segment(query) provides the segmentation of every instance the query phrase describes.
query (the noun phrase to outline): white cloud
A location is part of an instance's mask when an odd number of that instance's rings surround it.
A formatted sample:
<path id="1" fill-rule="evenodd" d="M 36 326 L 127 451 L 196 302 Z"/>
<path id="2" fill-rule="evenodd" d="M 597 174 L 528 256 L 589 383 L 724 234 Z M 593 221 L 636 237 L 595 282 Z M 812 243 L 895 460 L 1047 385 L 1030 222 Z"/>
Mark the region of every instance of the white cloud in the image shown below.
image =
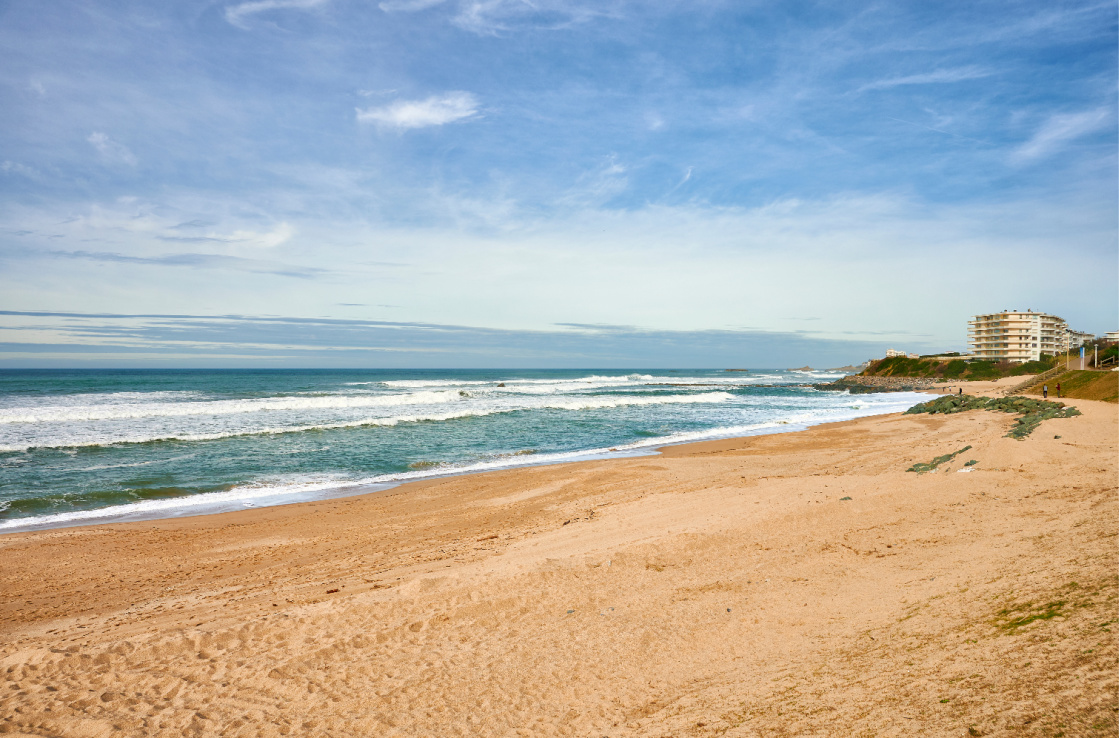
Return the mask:
<path id="1" fill-rule="evenodd" d="M 510 30 L 514 27 L 565 28 L 611 13 L 604 3 L 594 5 L 566 0 L 537 0 L 531 3 L 524 0 L 461 0 L 459 12 L 452 22 L 464 29 L 482 35 L 495 35 L 500 32 Z"/>
<path id="2" fill-rule="evenodd" d="M 557 201 L 568 207 L 578 210 L 597 208 L 628 189 L 629 185 L 628 168 L 618 161 L 617 155 L 610 155 L 603 161 L 602 165 L 580 176 L 575 187 Z"/>
<path id="3" fill-rule="evenodd" d="M 329 0 L 254 0 L 227 7 L 225 11 L 225 19 L 233 25 L 243 29 L 248 29 L 246 19 L 250 16 L 263 12 L 280 9 L 310 9 L 325 4 Z"/>
<path id="4" fill-rule="evenodd" d="M 288 241 L 295 233 L 295 229 L 286 222 L 282 222 L 270 231 L 263 232 L 241 229 L 226 233 L 211 231 L 201 235 L 180 235 L 176 225 L 165 229 L 164 235 L 157 235 L 158 239 L 166 242 L 189 243 L 203 243 L 226 244 L 233 246 L 244 246 L 267 249 L 276 247 Z M 167 235 L 167 229 L 173 232 Z"/>
<path id="5" fill-rule="evenodd" d="M 451 21 L 465 30 L 481 35 L 495 35 L 501 32 L 523 27 L 556 29 L 565 28 L 603 16 L 618 16 L 617 0 L 607 3 L 600 2 L 592 3 L 574 0 L 457 0 L 457 11 Z M 378 5 L 384 12 L 416 12 L 444 4 L 448 0 L 384 0 Z"/>
<path id="6" fill-rule="evenodd" d="M 372 123 L 403 129 L 442 125 L 477 115 L 478 101 L 470 92 L 454 91 L 420 100 L 410 101 L 397 101 L 385 106 L 356 110 L 356 117 L 359 122 Z"/>
<path id="7" fill-rule="evenodd" d="M 134 154 L 125 146 L 112 140 L 108 135 L 102 132 L 92 132 L 87 140 L 102 156 L 106 160 L 113 163 L 123 163 L 133 167 L 138 163 Z"/>
<path id="8" fill-rule="evenodd" d="M 160 202 L 115 200 L 87 215 L 67 205 L 45 209 L 7 202 L 0 206 L 0 230 L 36 232 L 21 238 L 30 250 L 72 252 L 56 270 L 6 265 L 5 297 L 12 305 L 67 304 L 88 280 L 89 260 L 100 254 L 123 254 L 181 268 L 178 280 L 141 278 L 136 259 L 99 262 L 115 282 L 80 303 L 94 310 L 186 312 L 213 305 L 225 312 L 315 315 L 336 302 L 366 302 L 372 288 L 379 302 L 404 306 L 398 314 L 404 320 L 538 330 L 559 322 L 631 324 L 650 328 L 688 330 L 724 326 L 729 319 L 784 332 L 806 328 L 794 316 L 822 316 L 809 326 L 813 335 L 831 336 L 892 331 L 899 326 L 936 337 L 929 349 L 961 348 L 966 338 L 966 316 L 1008 304 L 1028 304 L 1070 317 L 1104 315 L 1115 300 L 1114 206 L 1106 193 L 1090 183 L 1074 195 L 1010 200 L 993 204 L 969 201 L 938 204 L 896 193 L 854 193 L 823 199 L 782 199 L 757 208 L 709 206 L 697 197 L 682 205 L 651 205 L 630 209 L 601 206 L 627 177 L 627 160 L 605 156 L 549 214 L 516 200 L 517 191 L 469 192 L 474 199 L 433 190 L 418 198 L 429 211 L 407 224 L 382 222 L 378 217 L 273 214 L 221 195 L 187 197 Z M 289 291 L 276 291 L 271 277 L 251 277 L 251 272 L 283 269 L 272 258 L 325 268 L 331 275 Z M 882 311 L 883 294 L 905 282 L 906 304 L 894 311 Z M 1056 260 L 1043 260 L 1068 241 L 1068 233 L 1077 234 L 1077 247 Z M 1085 289 L 1055 293 L 1052 284 L 1071 279 L 1083 280 Z M 371 263 L 405 259 L 415 267 L 389 270 Z M 1009 276 L 994 286 L 984 278 L 998 268 Z M 1077 322 L 1085 330 L 1102 331 L 1093 318 Z M 918 273 L 923 279 L 906 282 L 904 275 Z M 961 275 L 961 262 L 976 268 Z M 250 263 L 212 256 L 258 260 Z"/>
<path id="9" fill-rule="evenodd" d="M 384 12 L 417 12 L 438 5 L 443 4 L 446 0 L 386 0 L 378 5 Z"/>
<path id="10" fill-rule="evenodd" d="M 232 243 L 242 243 L 263 248 L 273 248 L 289 240 L 294 233 L 294 229 L 284 221 L 271 231 L 263 233 L 245 230 L 237 230 L 222 239 Z"/>
<path id="11" fill-rule="evenodd" d="M 25 217 L 20 221 L 32 230 L 61 233 L 70 243 L 86 243 L 88 239 L 113 244 L 114 249 L 146 256 L 164 256 L 163 246 L 154 254 L 149 250 L 158 243 L 201 244 L 209 248 L 229 247 L 222 251 L 235 254 L 247 250 L 274 248 L 291 240 L 299 232 L 288 221 L 275 219 L 263 213 L 250 222 L 223 214 L 219 203 L 209 200 L 201 202 L 183 201 L 173 204 L 127 195 L 102 204 L 91 204 L 86 211 L 69 211 L 65 220 L 56 213 L 46 217 Z M 205 213 L 206 219 L 190 218 Z M 121 234 L 130 234 L 123 240 L 118 240 Z M 7 170 L 1 163 L 0 170 Z"/>
<path id="12" fill-rule="evenodd" d="M 23 176 L 32 179 L 40 179 L 41 175 L 38 170 L 20 163 L 6 160 L 0 163 L 0 172 L 7 174 L 14 174 Z"/>
<path id="13" fill-rule="evenodd" d="M 1098 130 L 1106 125 L 1110 117 L 1109 111 L 1101 109 L 1079 113 L 1054 115 L 1036 132 L 1032 138 L 1016 150 L 1011 158 L 1017 163 L 1023 163 L 1046 156 L 1062 146 L 1066 142 Z"/>
<path id="14" fill-rule="evenodd" d="M 866 84 L 859 88 L 859 92 L 870 90 L 893 88 L 899 86 L 911 85 L 951 83 L 991 76 L 994 72 L 975 66 L 969 66 L 950 69 L 942 69 L 927 73 L 911 75 L 880 80 Z"/>

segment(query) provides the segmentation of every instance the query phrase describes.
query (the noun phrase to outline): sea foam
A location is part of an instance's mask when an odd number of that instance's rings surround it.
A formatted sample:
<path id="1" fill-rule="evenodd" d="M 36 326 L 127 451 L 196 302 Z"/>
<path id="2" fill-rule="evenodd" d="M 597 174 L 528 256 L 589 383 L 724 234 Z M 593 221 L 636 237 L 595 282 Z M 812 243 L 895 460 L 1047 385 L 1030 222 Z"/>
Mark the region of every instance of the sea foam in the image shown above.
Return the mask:
<path id="1" fill-rule="evenodd" d="M 81 510 L 0 521 L 0 533 L 114 521 L 151 519 L 227 511 L 244 508 L 367 493 L 410 481 L 527 466 L 535 466 L 581 460 L 639 455 L 668 445 L 803 429 L 819 423 L 834 422 L 890 412 L 900 412 L 925 399 L 924 395 L 913 393 L 897 393 L 889 395 L 861 395 L 858 402 L 846 406 L 816 409 L 784 416 L 760 423 L 719 427 L 648 438 L 614 446 L 526 456 L 503 456 L 490 460 L 438 466 L 434 468 L 356 478 L 337 478 L 276 481 L 237 486 L 226 491 L 205 493 L 167 499 L 147 500 L 91 510 Z"/>
<path id="2" fill-rule="evenodd" d="M 195 412 L 174 413 L 170 407 L 149 407 L 131 414 L 108 415 L 96 418 L 86 417 L 81 411 L 59 416 L 55 423 L 66 421 L 61 428 L 48 428 L 45 432 L 0 430 L 0 452 L 13 452 L 31 449 L 81 447 L 117 444 L 133 444 L 163 441 L 210 441 L 246 435 L 269 435 L 373 426 L 391 427 L 403 423 L 451 420 L 527 410 L 585 410 L 647 405 L 721 403 L 733 397 L 725 392 L 684 395 L 631 396 L 625 395 L 574 397 L 570 399 L 550 399 L 528 398 L 520 401 L 504 399 L 470 402 L 455 392 L 426 392 L 407 395 L 406 401 L 377 403 L 276 401 L 273 410 L 352 410 L 428 403 L 415 401 L 417 394 L 432 398 L 431 404 L 455 404 L 458 408 L 441 412 L 403 413 L 381 416 L 368 416 L 311 423 L 294 422 L 289 425 L 262 423 L 242 425 L 215 432 L 203 432 L 188 427 L 170 428 L 162 424 L 146 432 L 137 432 L 136 426 L 92 428 L 86 424 L 69 427 L 73 421 L 162 419 L 204 415 L 212 424 L 218 416 L 234 414 L 238 411 L 209 413 Z M 237 403 L 221 403 L 224 409 Z M 402 396 L 370 399 L 398 399 Z"/>

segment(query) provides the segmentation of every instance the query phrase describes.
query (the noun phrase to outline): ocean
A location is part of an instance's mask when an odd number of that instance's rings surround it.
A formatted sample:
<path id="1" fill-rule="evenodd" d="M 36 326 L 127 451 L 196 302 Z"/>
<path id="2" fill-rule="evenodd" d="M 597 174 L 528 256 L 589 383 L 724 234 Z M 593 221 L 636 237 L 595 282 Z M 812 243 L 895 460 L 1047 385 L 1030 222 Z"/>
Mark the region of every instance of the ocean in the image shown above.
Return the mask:
<path id="1" fill-rule="evenodd" d="M 73 525 L 194 515 L 363 493 L 422 478 L 527 465 L 649 453 L 658 446 L 699 440 L 802 429 L 808 425 L 905 410 L 925 398 L 909 393 L 851 395 L 813 389 L 809 383 L 834 380 L 839 373 L 771 370 L 473 370 L 0 370 L 0 533 Z"/>

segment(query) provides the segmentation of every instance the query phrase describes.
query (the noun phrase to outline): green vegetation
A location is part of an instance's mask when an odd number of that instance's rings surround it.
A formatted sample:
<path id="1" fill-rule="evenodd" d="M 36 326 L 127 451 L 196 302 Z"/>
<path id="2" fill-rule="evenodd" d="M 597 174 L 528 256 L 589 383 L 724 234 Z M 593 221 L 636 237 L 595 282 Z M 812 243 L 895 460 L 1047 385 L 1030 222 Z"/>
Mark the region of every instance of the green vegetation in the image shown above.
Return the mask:
<path id="1" fill-rule="evenodd" d="M 1068 407 L 1063 403 L 1017 396 L 1002 398 L 987 398 L 968 395 L 948 395 L 913 407 L 906 411 L 907 414 L 948 414 L 981 409 L 1011 413 L 1017 413 L 1022 415 L 1006 436 L 1022 440 L 1031 433 L 1046 419 L 1073 417 L 1082 414 L 1076 408 Z"/>
<path id="2" fill-rule="evenodd" d="M 974 380 L 995 380 L 1008 375 L 1013 367 L 1000 366 L 994 362 L 981 360 L 977 360 L 969 363 L 965 374 L 961 379 Z"/>
<path id="3" fill-rule="evenodd" d="M 1039 382 L 1022 390 L 1028 394 L 1041 395 L 1043 385 L 1048 385 L 1050 396 L 1056 396 L 1056 385 L 1060 383 L 1062 397 L 1073 399 L 1082 399 L 1119 402 L 1119 372 L 1086 370 L 1072 370 L 1039 380 Z"/>
<path id="4" fill-rule="evenodd" d="M 883 376 L 940 378 L 946 380 L 995 380 L 1003 377 L 1042 373 L 1054 366 L 1054 360 L 1048 357 L 1041 361 L 1018 364 L 1010 362 L 998 362 L 958 359 L 940 360 L 923 357 L 916 359 L 898 356 L 872 362 L 860 375 L 865 376 Z"/>
<path id="5" fill-rule="evenodd" d="M 955 452 L 937 457 L 927 463 L 919 463 L 915 464 L 905 471 L 921 474 L 935 470 L 941 464 L 948 462 L 956 456 L 972 448 L 970 445 L 969 445 Z"/>
<path id="6" fill-rule="evenodd" d="M 978 464 L 978 460 L 972 459 L 964 463 L 964 467 L 969 467 Z"/>
<path id="7" fill-rule="evenodd" d="M 910 359 L 903 356 L 896 356 L 872 362 L 860 375 L 865 376 L 894 376 L 917 377 L 936 376 L 936 369 L 940 366 L 941 362 L 933 360 Z"/>
<path id="8" fill-rule="evenodd" d="M 1022 627 L 1038 620 L 1049 620 L 1057 616 L 1064 615 L 1062 611 L 1067 602 L 1063 600 L 1048 603 L 1038 608 L 1033 608 L 1032 602 L 1018 607 L 1002 610 L 998 614 L 1002 622 L 998 622 L 998 627 L 1012 634 Z M 1015 616 L 1016 611 L 1023 614 Z"/>
<path id="9" fill-rule="evenodd" d="M 968 367 L 967 362 L 961 359 L 957 359 L 945 363 L 941 369 L 941 376 L 946 379 L 958 379 L 967 371 Z"/>
<path id="10" fill-rule="evenodd" d="M 1054 366 L 1054 360 L 1048 359 L 1041 361 L 1032 361 L 1019 364 L 1011 374 L 1012 376 L 1016 376 L 1030 374 L 1038 374 L 1048 370 Z"/>
<path id="11" fill-rule="evenodd" d="M 994 625 L 1008 634 L 1013 634 L 1030 623 L 1050 620 L 1056 617 L 1069 617 L 1079 610 L 1089 610 L 1113 600 L 1115 595 L 1107 596 L 1102 604 L 1098 598 L 1107 591 L 1114 588 L 1115 579 L 1113 575 L 1106 581 L 1102 581 L 1092 585 L 1082 585 L 1075 581 L 1070 582 L 1051 594 L 1052 601 L 1037 605 L 1032 602 L 1025 602 L 1009 605 L 996 613 Z M 1114 620 L 1098 625 L 1104 628 Z"/>

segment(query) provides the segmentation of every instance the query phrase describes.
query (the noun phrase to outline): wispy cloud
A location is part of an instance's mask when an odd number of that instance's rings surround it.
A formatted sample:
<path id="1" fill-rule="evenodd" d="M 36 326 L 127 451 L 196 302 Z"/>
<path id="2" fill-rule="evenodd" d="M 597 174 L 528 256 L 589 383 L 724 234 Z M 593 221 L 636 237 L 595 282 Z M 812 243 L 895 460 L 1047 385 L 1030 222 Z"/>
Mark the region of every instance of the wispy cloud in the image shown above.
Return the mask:
<path id="1" fill-rule="evenodd" d="M 611 332 L 639 332 L 641 328 L 631 325 L 619 325 L 604 323 L 589 323 L 562 322 L 553 324 L 559 327 L 573 329 L 584 332 L 596 333 Z"/>
<path id="2" fill-rule="evenodd" d="M 280 224 L 271 231 L 263 232 L 244 230 L 236 230 L 229 234 L 209 233 L 197 236 L 157 236 L 161 241 L 190 243 L 202 243 L 206 242 L 232 244 L 242 244 L 264 248 L 272 248 L 289 240 L 294 233 L 294 229 L 286 222 Z M 172 228 L 184 228 L 180 225 Z"/>
<path id="3" fill-rule="evenodd" d="M 597 207 L 625 191 L 629 186 L 628 168 L 618 160 L 617 155 L 610 155 L 597 167 L 584 173 L 578 180 L 575 187 L 559 199 L 569 205 L 576 208 Z"/>
<path id="4" fill-rule="evenodd" d="M 359 122 L 372 123 L 400 129 L 408 129 L 442 125 L 473 117 L 478 114 L 478 102 L 475 96 L 468 92 L 453 91 L 439 95 L 432 96 L 422 100 L 396 101 L 385 106 L 356 110 L 356 117 Z"/>
<path id="5" fill-rule="evenodd" d="M 932 131 L 960 139 L 981 143 L 985 143 L 984 141 L 971 137 L 966 136 L 946 130 L 942 127 L 930 126 L 920 123 L 890 116 L 884 116 L 888 119 L 927 130 Z M 952 122 L 949 118 L 942 126 Z"/>
<path id="6" fill-rule="evenodd" d="M 225 18 L 231 24 L 243 29 L 248 29 L 247 19 L 251 16 L 264 12 L 282 9 L 294 9 L 307 10 L 324 4 L 330 0 L 255 0 L 227 7 L 225 11 Z"/>
<path id="7" fill-rule="evenodd" d="M 189 221 L 182 222 L 168 227 L 172 230 L 188 230 L 209 227 L 215 224 L 208 220 L 196 218 Z"/>
<path id="8" fill-rule="evenodd" d="M 393 94 L 397 92 L 397 89 L 360 89 L 356 91 L 359 96 L 366 97 L 385 96 Z"/>
<path id="9" fill-rule="evenodd" d="M 114 141 L 106 134 L 102 132 L 92 132 L 87 139 L 106 161 L 113 163 L 123 163 L 129 166 L 134 166 L 138 163 L 135 155 L 124 145 Z"/>
<path id="10" fill-rule="evenodd" d="M 858 92 L 882 89 L 888 89 L 900 86 L 951 83 L 988 77 L 993 75 L 994 71 L 975 66 L 967 66 L 956 68 L 935 70 L 931 72 L 877 80 L 859 87 Z"/>
<path id="11" fill-rule="evenodd" d="M 1028 301 L 1099 332 L 1116 302 L 1115 137 L 1114 3 L 1021 1 L 1012 13 L 987 3 L 930 12 L 915 3 L 831 4 L 826 22 L 784 3 L 638 3 L 631 0 L 225 0 L 199 3 L 203 16 L 176 11 L 177 3 L 135 4 L 93 0 L 90 13 L 51 14 L 48 3 L 22 1 L 19 22 L 0 23 L 0 52 L 10 90 L 0 122 L 0 296 L 6 307 L 47 305 L 187 311 L 231 304 L 263 314 L 377 314 L 371 299 L 402 306 L 394 317 L 530 330 L 567 322 L 688 330 L 742 323 L 778 330 L 884 330 L 880 290 L 918 269 L 928 272 L 895 319 L 938 336 L 936 350 L 964 345 L 962 313 Z M 276 288 L 277 274 L 299 263 L 329 270 L 329 276 L 298 282 L 298 294 Z M 995 286 L 955 268 L 961 260 L 1011 274 Z M 1064 250 L 1044 271 L 1029 267 L 1055 248 Z M 1053 283 L 1087 279 L 1082 290 L 1053 291 Z M 819 315 L 821 322 L 791 322 L 789 316 Z M 924 264 L 919 254 L 946 253 Z"/>
<path id="12" fill-rule="evenodd" d="M 54 250 L 39 253 L 45 256 L 56 258 L 81 260 L 105 263 L 120 263 L 172 267 L 182 267 L 212 269 L 230 269 L 255 273 L 270 274 L 305 279 L 310 279 L 327 272 L 322 269 L 218 254 L 196 253 L 183 253 L 152 257 L 144 257 L 112 252 L 90 251 L 79 250 L 73 251 Z"/>
<path id="13" fill-rule="evenodd" d="M 1024 163 L 1044 157 L 1054 152 L 1070 141 L 1101 129 L 1107 124 L 1111 116 L 1109 111 L 1101 108 L 1096 110 L 1070 114 L 1060 114 L 1050 117 L 1038 130 L 1031 139 L 1017 149 L 1010 158 L 1016 163 Z"/>
<path id="14" fill-rule="evenodd" d="M 386 0 L 378 5 L 384 12 L 415 12 L 439 5 L 443 4 L 446 0 Z"/>
<path id="15" fill-rule="evenodd" d="M 613 15 L 610 6 L 618 3 L 602 2 L 593 4 L 563 0 L 538 0 L 531 2 L 524 0 L 462 0 L 458 14 L 452 21 L 463 29 L 482 35 L 493 35 L 519 27 L 555 29 L 568 28 L 600 17 Z"/>
<path id="16" fill-rule="evenodd" d="M 0 310 L 0 340 L 9 331 L 16 332 L 20 343 L 0 341 L 0 366 L 33 358 L 42 362 L 58 351 L 69 351 L 90 361 L 118 361 L 135 352 L 174 353 L 178 360 L 195 358 L 213 363 L 239 358 L 263 358 L 277 355 L 313 366 L 393 365 L 398 366 L 538 366 L 542 362 L 558 367 L 711 366 L 747 364 L 753 366 L 796 365 L 814 361 L 835 365 L 876 355 L 887 345 L 874 340 L 832 340 L 806 337 L 795 331 L 725 330 L 674 331 L 644 330 L 626 325 L 563 323 L 550 330 L 505 330 L 457 324 L 246 315 L 130 314 Z M 50 342 L 30 342 L 17 333 L 28 328 L 49 333 Z M 109 348 L 122 352 L 120 356 L 103 356 Z"/>
<path id="17" fill-rule="evenodd" d="M 5 160 L 0 165 L 0 173 L 19 175 L 31 179 L 40 179 L 41 175 L 37 170 L 32 167 L 27 166 L 18 162 L 14 162 L 9 160 Z"/>
<path id="18" fill-rule="evenodd" d="M 494 35 L 519 28 L 561 29 L 583 23 L 599 17 L 617 17 L 619 2 L 606 2 L 590 3 L 564 0 L 458 0 L 456 14 L 450 19 L 453 23 L 463 29 L 479 35 Z M 444 4 L 447 0 L 385 0 L 378 5 L 384 12 L 416 12 Z"/>

